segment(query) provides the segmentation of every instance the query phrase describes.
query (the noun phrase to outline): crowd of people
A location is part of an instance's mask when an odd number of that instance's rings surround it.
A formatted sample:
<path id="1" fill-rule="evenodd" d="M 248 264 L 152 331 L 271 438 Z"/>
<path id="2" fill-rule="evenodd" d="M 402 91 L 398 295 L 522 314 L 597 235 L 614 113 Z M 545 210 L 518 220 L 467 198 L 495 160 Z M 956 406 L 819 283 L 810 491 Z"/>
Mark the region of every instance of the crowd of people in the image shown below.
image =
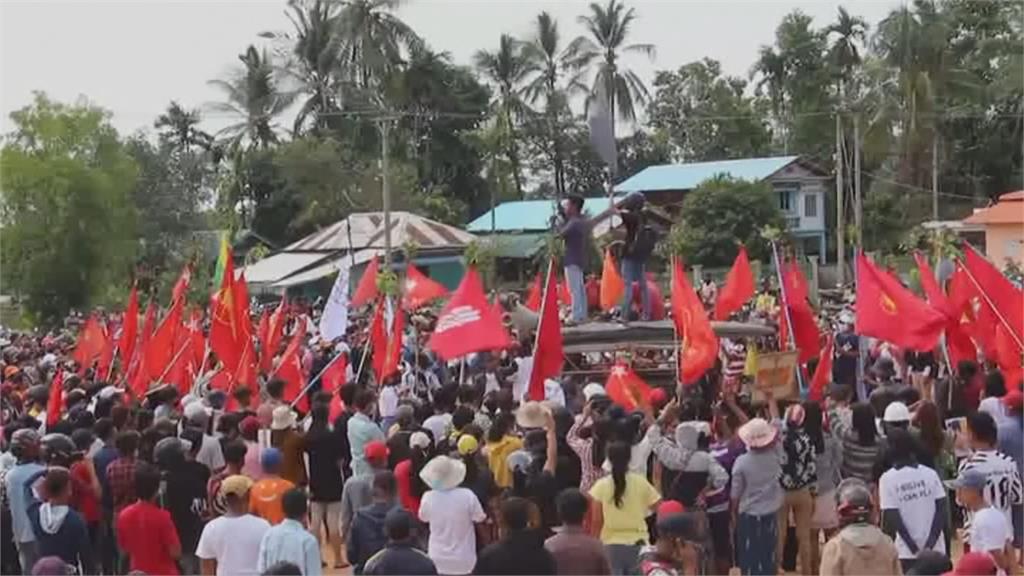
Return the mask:
<path id="1" fill-rule="evenodd" d="M 540 403 L 514 397 L 517 368 L 526 355 L 480 356 L 457 370 L 410 346 L 402 373 L 377 386 L 370 373 L 350 380 L 335 393 L 311 388 L 308 409 L 301 413 L 282 399 L 283 382 L 265 381 L 259 401 L 200 386 L 182 398 L 174 387 L 156 386 L 143 399 L 72 364 L 51 337 L 12 335 L 3 352 L 2 572 L 6 574 L 293 574 L 316 575 L 331 567 L 366 574 L 716 574 L 773 574 L 783 569 L 805 574 L 1013 574 L 1021 562 L 1022 396 L 1019 383 L 1006 383 L 999 371 L 966 362 L 949 378 L 911 379 L 915 359 L 875 357 L 868 372 L 870 396 L 859 399 L 841 364 L 824 403 L 750 395 L 747 387 L 722 385 L 733 377 L 728 356 L 696 386 L 667 391 L 630 412 L 614 402 L 600 383 L 568 377 Z M 59 418 L 47 418 L 49 379 L 64 369 L 64 407 Z M 310 340 L 305 361 L 312 373 L 336 355 L 330 346 Z M 956 402 L 935 402 L 942 386 Z M 955 547 L 963 550 L 955 569 L 949 559 Z M 349 354 L 359 356 L 358 339 Z"/>

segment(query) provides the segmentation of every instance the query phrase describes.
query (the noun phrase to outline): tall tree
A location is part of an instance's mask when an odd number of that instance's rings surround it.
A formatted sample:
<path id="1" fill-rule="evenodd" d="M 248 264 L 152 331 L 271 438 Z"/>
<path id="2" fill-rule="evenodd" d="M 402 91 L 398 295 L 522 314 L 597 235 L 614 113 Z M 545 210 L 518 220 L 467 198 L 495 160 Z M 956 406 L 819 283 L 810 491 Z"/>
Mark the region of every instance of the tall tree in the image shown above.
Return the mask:
<path id="1" fill-rule="evenodd" d="M 637 18 L 634 8 L 627 9 L 619 0 L 609 0 L 605 7 L 593 2 L 589 6 L 590 14 L 581 15 L 578 20 L 587 29 L 587 35 L 579 36 L 571 43 L 570 50 L 575 55 L 574 65 L 581 68 L 593 68 L 595 73 L 590 95 L 606 94 L 613 122 L 617 112 L 619 118 L 631 122 L 635 120 L 637 108 L 648 100 L 649 94 L 643 82 L 635 72 L 624 67 L 621 62 L 624 55 L 634 53 L 642 54 L 654 59 L 655 45 L 644 43 L 627 44 L 632 23 Z"/>
<path id="2" fill-rule="evenodd" d="M 0 207 L 1 253 L 5 280 L 11 290 L 23 298 L 27 309 L 36 321 L 57 323 L 72 308 L 83 309 L 106 302 L 114 292 L 124 293 L 136 244 L 135 221 L 130 195 L 137 171 L 104 110 L 86 104 L 64 105 L 36 92 L 33 103 L 11 114 L 14 130 L 0 153 L 0 170 L 4 175 L 4 197 Z"/>
<path id="3" fill-rule="evenodd" d="M 365 91 L 379 83 L 397 66 L 403 62 L 404 56 L 413 50 L 423 47 L 423 42 L 413 29 L 393 13 L 402 4 L 402 0 L 345 0 L 339 18 L 341 39 L 343 44 L 343 53 L 350 80 L 359 88 Z"/>
<path id="4" fill-rule="evenodd" d="M 699 161 L 757 156 L 771 152 L 771 135 L 767 125 L 767 118 L 757 106 L 753 98 L 746 95 L 747 82 L 740 78 L 723 75 L 719 61 L 709 59 L 683 65 L 677 72 L 660 71 L 654 80 L 655 94 L 647 110 L 649 125 L 664 134 L 684 161 Z"/>
<path id="5" fill-rule="evenodd" d="M 241 69 L 233 72 L 228 79 L 211 79 L 210 84 L 221 89 L 225 93 L 226 101 L 212 104 L 211 109 L 236 117 L 238 121 L 220 130 L 218 136 L 225 138 L 232 147 L 246 142 L 249 147 L 265 148 L 278 141 L 278 126 L 275 121 L 276 117 L 288 107 L 290 99 L 279 91 L 274 75 L 274 68 L 265 51 L 260 51 L 251 45 L 239 58 L 243 65 Z"/>
<path id="6" fill-rule="evenodd" d="M 154 127 L 158 130 L 161 138 L 172 142 L 179 151 L 189 152 L 196 146 L 207 150 L 212 143 L 212 136 L 198 128 L 201 118 L 200 112 L 196 110 L 186 110 L 177 101 L 171 101 L 166 111 L 158 117 L 154 123 Z"/>
<path id="7" fill-rule="evenodd" d="M 474 66 L 496 89 L 492 105 L 495 120 L 503 137 L 505 149 L 511 168 L 517 196 L 522 198 L 524 194 L 519 153 L 519 147 L 516 134 L 518 121 L 528 112 L 522 98 L 522 86 L 528 72 L 521 44 L 508 34 L 502 34 L 497 51 L 491 52 L 481 49 L 474 54 Z"/>
<path id="8" fill-rule="evenodd" d="M 845 103 L 850 91 L 848 87 L 862 61 L 862 46 L 865 40 L 868 27 L 867 22 L 862 18 L 850 15 L 845 7 L 839 6 L 837 20 L 828 26 L 825 31 L 826 35 L 834 38 L 829 49 L 829 58 L 834 70 L 839 101 Z"/>
<path id="9" fill-rule="evenodd" d="M 565 192 L 564 158 L 565 152 L 563 122 L 567 116 L 572 114 L 567 101 L 571 95 L 586 89 L 582 82 L 583 72 L 573 66 L 574 53 L 562 44 L 557 22 L 546 12 L 541 12 L 536 19 L 533 37 L 523 45 L 523 56 L 526 62 L 527 73 L 530 77 L 524 89 L 524 96 L 529 103 L 535 106 L 543 100 L 544 108 L 542 116 L 538 118 L 542 123 L 541 130 L 546 140 L 544 147 L 551 164 L 556 194 L 560 198 Z"/>

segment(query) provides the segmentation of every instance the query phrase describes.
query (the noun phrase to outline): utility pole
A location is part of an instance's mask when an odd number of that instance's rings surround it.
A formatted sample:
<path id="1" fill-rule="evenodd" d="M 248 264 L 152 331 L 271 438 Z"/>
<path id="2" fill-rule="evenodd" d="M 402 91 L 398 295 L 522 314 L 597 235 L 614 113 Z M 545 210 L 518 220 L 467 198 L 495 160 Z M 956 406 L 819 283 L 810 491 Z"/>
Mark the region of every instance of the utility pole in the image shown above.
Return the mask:
<path id="1" fill-rule="evenodd" d="M 854 114 L 854 157 L 853 179 L 854 195 L 854 215 L 856 231 L 857 246 L 858 250 L 863 249 L 863 211 L 861 181 L 861 149 L 862 145 L 860 135 L 859 118 L 859 114 Z"/>
<path id="2" fill-rule="evenodd" d="M 933 135 L 932 150 L 932 220 L 937 223 L 939 219 L 938 181 L 938 135 L 937 132 Z"/>
<path id="3" fill-rule="evenodd" d="M 378 122 L 381 135 L 382 202 L 384 217 L 384 229 L 385 256 L 384 258 L 385 270 L 391 271 L 391 211 L 390 207 L 391 201 L 388 174 L 389 139 L 390 122 L 392 118 L 386 117 L 382 117 Z"/>
<path id="4" fill-rule="evenodd" d="M 836 206 L 837 268 L 837 280 L 840 285 L 845 284 L 845 241 L 844 234 L 845 230 L 844 213 L 844 205 L 843 174 L 844 164 L 842 150 L 842 132 L 841 115 L 837 109 L 835 120 L 836 124 L 835 164 Z"/>

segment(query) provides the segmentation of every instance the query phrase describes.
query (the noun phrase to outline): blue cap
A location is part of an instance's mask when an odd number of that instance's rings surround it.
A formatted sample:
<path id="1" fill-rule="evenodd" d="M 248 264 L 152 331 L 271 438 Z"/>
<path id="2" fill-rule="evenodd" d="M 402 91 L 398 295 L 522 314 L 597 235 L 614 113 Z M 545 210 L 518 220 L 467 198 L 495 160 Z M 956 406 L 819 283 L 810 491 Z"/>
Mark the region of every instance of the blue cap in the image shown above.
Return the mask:
<path id="1" fill-rule="evenodd" d="M 283 457 L 281 452 L 279 449 L 272 447 L 263 448 L 260 458 L 261 466 L 265 472 L 275 471 L 280 467 Z"/>
<path id="2" fill-rule="evenodd" d="M 945 483 L 948 488 L 953 489 L 963 488 L 972 489 L 980 491 L 983 490 L 986 484 L 986 475 L 978 469 L 967 469 L 960 472 L 956 478 Z"/>

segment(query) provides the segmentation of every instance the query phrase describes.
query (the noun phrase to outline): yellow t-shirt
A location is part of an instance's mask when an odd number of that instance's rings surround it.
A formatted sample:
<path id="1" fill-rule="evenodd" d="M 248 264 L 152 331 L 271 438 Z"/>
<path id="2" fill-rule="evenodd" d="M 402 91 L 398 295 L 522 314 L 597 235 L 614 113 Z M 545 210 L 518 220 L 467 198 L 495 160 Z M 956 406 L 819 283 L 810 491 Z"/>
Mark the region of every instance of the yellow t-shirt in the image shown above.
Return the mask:
<path id="1" fill-rule="evenodd" d="M 648 531 L 645 519 L 651 512 L 651 508 L 660 500 L 661 496 L 645 477 L 634 473 L 626 473 L 626 487 L 622 497 L 621 507 L 614 505 L 614 482 L 610 475 L 603 477 L 594 484 L 590 491 L 590 496 L 602 504 L 603 521 L 600 538 L 604 544 L 617 544 L 634 545 L 639 541 L 646 544 L 648 538 Z"/>

